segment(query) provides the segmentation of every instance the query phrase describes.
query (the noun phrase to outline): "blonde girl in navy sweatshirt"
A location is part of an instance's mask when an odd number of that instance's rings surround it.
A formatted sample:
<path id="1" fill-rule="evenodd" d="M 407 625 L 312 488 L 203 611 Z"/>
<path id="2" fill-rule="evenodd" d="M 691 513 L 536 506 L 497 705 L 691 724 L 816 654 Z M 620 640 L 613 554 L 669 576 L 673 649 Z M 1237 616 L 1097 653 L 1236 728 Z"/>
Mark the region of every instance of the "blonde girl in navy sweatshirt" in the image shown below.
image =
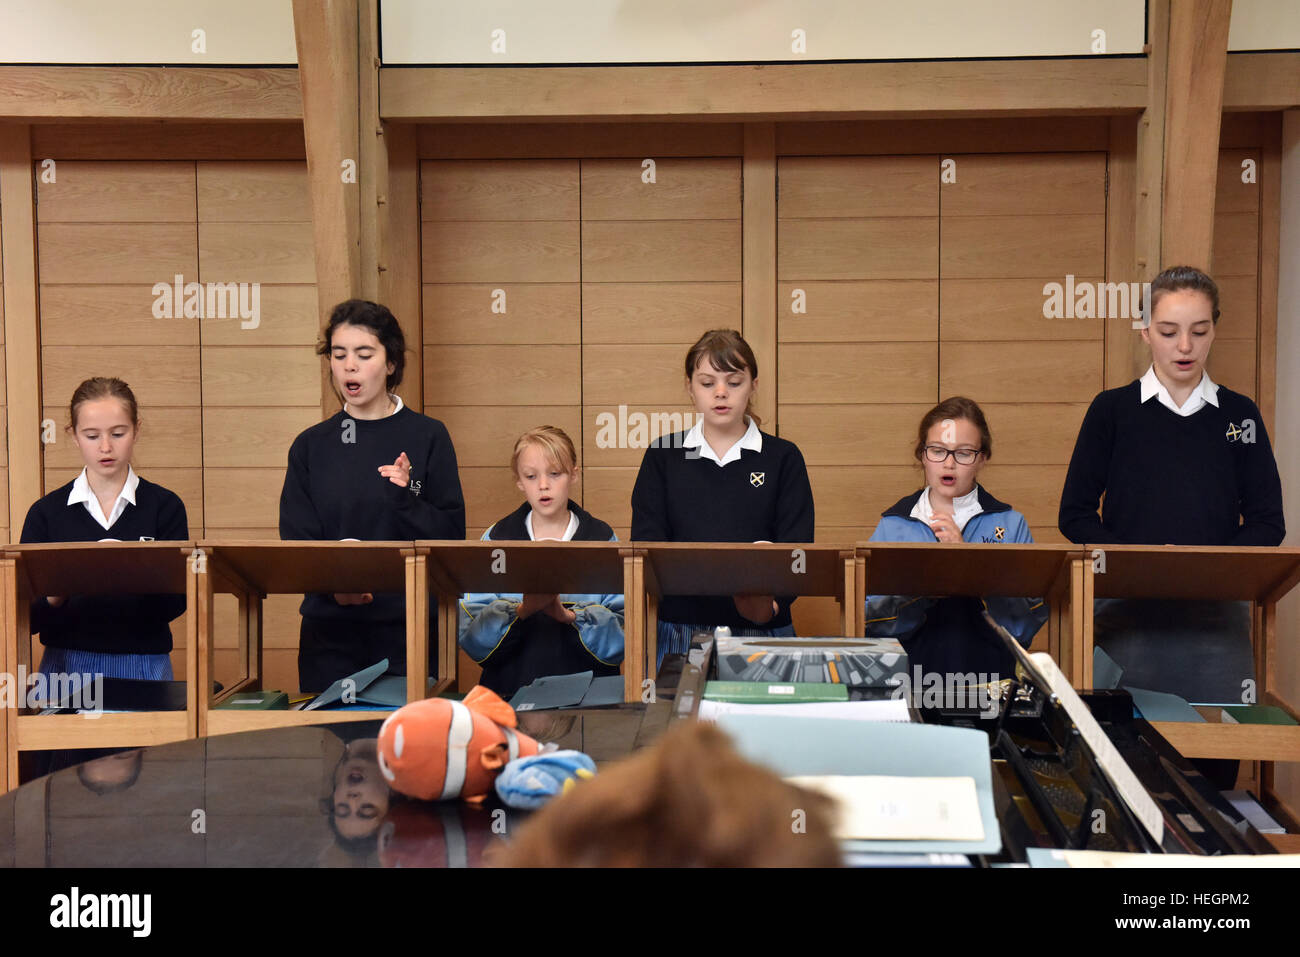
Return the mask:
<path id="1" fill-rule="evenodd" d="M 616 675 L 624 653 L 624 596 L 620 594 L 467 594 L 460 604 L 459 644 L 483 669 L 480 683 L 507 699 L 523 686 L 542 676 L 592 671 L 595 677 Z M 510 466 L 526 502 L 483 532 L 482 541 L 617 541 L 609 525 L 580 508 L 569 496 L 579 472 L 575 445 L 565 431 L 550 425 L 526 431 L 516 442 Z"/>
<path id="2" fill-rule="evenodd" d="M 85 464 L 77 478 L 43 497 L 29 508 L 21 535 L 21 543 L 120 541 L 185 541 L 189 536 L 185 506 L 176 494 L 135 474 L 131 461 L 141 427 L 135 395 L 126 383 L 117 378 L 97 377 L 83 381 L 72 394 L 68 430 Z M 170 622 L 185 613 L 185 594 L 126 595 L 42 596 L 31 601 L 30 625 L 45 646 L 39 670 L 47 674 L 99 674 L 105 677 L 172 680 Z"/>
<path id="3" fill-rule="evenodd" d="M 405 358 L 405 340 L 395 317 L 385 306 L 362 300 L 348 300 L 334 307 L 318 353 L 328 356 L 333 384 L 344 404 L 340 412 L 300 434 L 291 445 L 280 505 L 280 533 L 282 540 L 464 540 L 465 508 L 450 434 L 441 422 L 409 409 L 391 391 L 401 382 Z M 388 657 L 390 674 L 405 674 L 405 611 L 403 594 L 312 594 L 304 596 L 299 651 L 300 688 L 320 692 L 339 679 Z"/>

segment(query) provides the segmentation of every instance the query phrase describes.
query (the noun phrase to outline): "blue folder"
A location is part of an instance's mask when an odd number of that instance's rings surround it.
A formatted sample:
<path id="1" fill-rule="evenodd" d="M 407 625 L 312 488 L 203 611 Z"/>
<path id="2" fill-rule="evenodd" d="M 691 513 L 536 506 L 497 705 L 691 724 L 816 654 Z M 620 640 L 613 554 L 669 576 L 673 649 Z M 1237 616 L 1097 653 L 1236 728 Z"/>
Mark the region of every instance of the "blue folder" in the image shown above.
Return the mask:
<path id="1" fill-rule="evenodd" d="M 809 775 L 856 775 L 934 777 L 972 777 L 975 782 L 984 835 L 983 841 L 893 840 L 852 840 L 843 842 L 846 853 L 870 852 L 994 854 L 1001 850 L 1000 831 L 993 800 L 988 736 L 979 730 L 924 724 L 878 723 L 816 718 L 791 718 L 763 715 L 724 714 L 717 717 L 717 726 L 728 733 L 742 756 L 785 777 Z"/>

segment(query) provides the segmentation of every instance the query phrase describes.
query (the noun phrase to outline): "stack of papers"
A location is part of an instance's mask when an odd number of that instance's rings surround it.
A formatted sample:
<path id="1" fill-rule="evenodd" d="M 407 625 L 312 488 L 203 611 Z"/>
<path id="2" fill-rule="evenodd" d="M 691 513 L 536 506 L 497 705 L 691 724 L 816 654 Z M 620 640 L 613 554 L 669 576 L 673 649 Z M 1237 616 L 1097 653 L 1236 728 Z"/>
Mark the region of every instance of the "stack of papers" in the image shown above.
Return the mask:
<path id="1" fill-rule="evenodd" d="M 787 777 L 788 783 L 825 794 L 836 802 L 837 812 L 834 833 L 839 840 L 982 841 L 985 834 L 975 782 L 972 777 L 923 777 L 860 775 L 816 775 Z"/>

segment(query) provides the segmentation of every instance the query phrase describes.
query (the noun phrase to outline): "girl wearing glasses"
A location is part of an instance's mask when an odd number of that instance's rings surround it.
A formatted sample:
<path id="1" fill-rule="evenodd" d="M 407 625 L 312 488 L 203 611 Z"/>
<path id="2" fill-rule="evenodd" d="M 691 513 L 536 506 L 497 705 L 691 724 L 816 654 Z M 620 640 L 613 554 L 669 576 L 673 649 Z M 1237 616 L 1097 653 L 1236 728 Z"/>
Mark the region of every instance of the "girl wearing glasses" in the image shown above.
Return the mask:
<path id="1" fill-rule="evenodd" d="M 991 436 L 981 407 L 966 397 L 951 397 L 938 404 L 921 419 L 914 454 L 922 466 L 926 486 L 906 496 L 884 513 L 870 540 L 882 542 L 1029 543 L 1033 540 L 1024 516 L 988 493 L 975 480 L 991 453 Z M 979 673 L 1009 677 L 1014 674 L 1013 657 L 982 617 L 985 609 L 1026 648 L 1047 617 L 1047 606 L 1041 599 L 895 596 L 869 596 L 866 605 L 866 631 L 869 636 L 900 638 L 909 656 L 909 664 L 925 673 Z"/>

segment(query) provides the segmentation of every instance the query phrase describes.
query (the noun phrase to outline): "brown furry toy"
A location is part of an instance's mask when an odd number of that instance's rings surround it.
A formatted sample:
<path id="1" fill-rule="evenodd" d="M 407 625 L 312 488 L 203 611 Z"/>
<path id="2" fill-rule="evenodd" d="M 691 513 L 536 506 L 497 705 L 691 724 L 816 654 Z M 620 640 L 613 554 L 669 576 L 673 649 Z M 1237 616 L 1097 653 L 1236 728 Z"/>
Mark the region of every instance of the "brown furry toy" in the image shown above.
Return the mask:
<path id="1" fill-rule="evenodd" d="M 840 848 L 832 833 L 833 801 L 790 784 L 774 774 L 741 758 L 724 733 L 708 723 L 680 722 L 651 747 L 627 759 L 604 766 L 596 777 L 577 785 L 527 819 L 497 861 L 504 867 L 829 867 L 842 865 Z"/>

